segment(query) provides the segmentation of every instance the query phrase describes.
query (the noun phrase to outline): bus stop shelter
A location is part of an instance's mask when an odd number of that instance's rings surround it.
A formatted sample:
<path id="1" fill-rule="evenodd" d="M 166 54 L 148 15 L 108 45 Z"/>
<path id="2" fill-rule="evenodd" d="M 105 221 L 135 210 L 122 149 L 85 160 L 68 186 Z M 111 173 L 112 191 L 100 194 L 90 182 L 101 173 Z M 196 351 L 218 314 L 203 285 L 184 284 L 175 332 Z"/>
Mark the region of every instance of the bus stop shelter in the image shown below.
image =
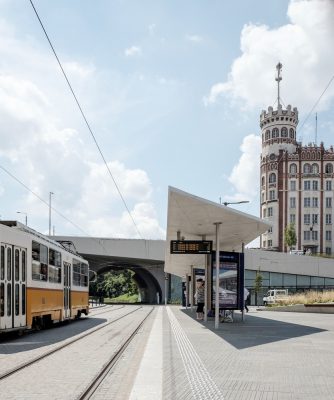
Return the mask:
<path id="1" fill-rule="evenodd" d="M 259 218 L 185 192 L 173 187 L 169 187 L 165 261 L 165 272 L 181 277 L 186 281 L 187 302 L 193 305 L 194 283 L 194 270 L 202 267 L 205 271 L 206 290 L 205 301 L 205 309 L 207 310 L 211 300 L 211 255 L 197 254 L 170 254 L 170 240 L 212 240 L 216 255 L 220 250 L 242 252 L 245 245 L 249 243 L 270 228 L 271 224 Z M 215 312 L 215 326 L 218 327 L 219 319 L 218 312 Z M 218 286 L 218 278 L 216 281 Z"/>

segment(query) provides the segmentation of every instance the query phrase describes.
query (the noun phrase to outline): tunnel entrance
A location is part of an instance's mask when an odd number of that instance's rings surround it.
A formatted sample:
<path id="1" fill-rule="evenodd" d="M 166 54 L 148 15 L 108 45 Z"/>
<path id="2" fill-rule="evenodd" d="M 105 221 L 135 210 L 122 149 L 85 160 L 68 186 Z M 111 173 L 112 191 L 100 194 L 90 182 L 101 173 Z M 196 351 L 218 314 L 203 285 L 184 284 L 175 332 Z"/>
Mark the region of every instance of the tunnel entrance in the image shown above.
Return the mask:
<path id="1" fill-rule="evenodd" d="M 123 296 L 119 297 L 120 294 L 127 292 L 129 295 L 130 302 L 133 302 L 147 304 L 160 304 L 162 301 L 162 292 L 160 284 L 154 275 L 148 270 L 143 267 L 127 265 L 125 266 L 119 266 L 111 265 L 97 270 L 97 279 L 95 283 L 90 286 L 90 295 L 101 297 L 110 296 L 120 298 L 119 303 L 128 296 Z M 130 280 L 134 283 L 131 285 Z M 136 299 L 135 293 L 138 295 Z"/>

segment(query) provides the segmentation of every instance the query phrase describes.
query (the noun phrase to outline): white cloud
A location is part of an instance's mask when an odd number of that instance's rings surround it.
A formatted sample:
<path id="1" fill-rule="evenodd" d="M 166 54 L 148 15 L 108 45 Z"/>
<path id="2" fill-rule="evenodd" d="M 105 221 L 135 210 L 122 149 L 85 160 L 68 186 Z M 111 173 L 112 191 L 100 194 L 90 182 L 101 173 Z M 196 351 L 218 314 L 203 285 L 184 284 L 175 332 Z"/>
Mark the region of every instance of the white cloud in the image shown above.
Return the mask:
<path id="1" fill-rule="evenodd" d="M 255 107 L 273 105 L 276 98 L 275 67 L 279 60 L 283 65 L 282 98 L 285 103 L 293 104 L 301 109 L 310 109 L 317 99 L 333 74 L 334 66 L 334 53 L 329 50 L 333 46 L 334 28 L 334 2 L 330 0 L 291 0 L 289 5 L 287 14 L 290 22 L 280 27 L 272 29 L 265 25 L 256 25 L 251 23 L 244 26 L 241 35 L 241 54 L 233 63 L 227 81 L 214 84 L 209 93 L 203 100 L 206 106 L 215 103 L 220 96 L 224 95 L 233 101 L 239 101 L 245 107 Z M 334 84 L 327 91 L 318 107 L 318 110 L 326 108 L 334 95 Z"/>
<path id="2" fill-rule="evenodd" d="M 187 34 L 186 36 L 186 40 L 191 42 L 194 43 L 202 43 L 204 40 L 202 36 L 198 35 L 193 35 Z"/>
<path id="3" fill-rule="evenodd" d="M 126 224 L 126 213 L 111 178 L 108 173 L 89 137 L 83 129 L 83 123 L 53 58 L 41 52 L 32 42 L 18 39 L 9 25 L 0 20 L 0 58 L 2 62 L 0 68 L 0 163 L 35 192 L 48 202 L 48 193 L 54 191 L 53 206 L 91 235 L 101 235 L 131 237 L 137 237 L 137 232 L 131 227 Z M 153 187 L 145 171 L 134 168 L 130 169 L 118 160 L 107 162 L 130 209 L 144 237 L 160 238 L 163 233 L 159 225 L 152 202 Z M 40 202 L 33 194 L 26 192 L 22 196 L 22 188 L 13 180 L 11 185 L 0 185 L 1 207 L 1 214 L 14 215 L 18 208 L 28 212 L 30 222 L 34 228 L 43 231 L 48 224 L 48 206 Z M 105 85 L 104 74 L 99 75 L 94 65 L 85 65 L 76 60 L 69 60 L 63 63 L 71 78 L 75 79 L 76 88 L 87 91 L 87 84 L 92 83 L 91 94 L 82 97 L 89 100 L 96 95 L 107 96 L 110 102 L 110 92 L 105 93 L 99 89 Z M 77 230 L 53 213 L 53 221 L 59 234 L 79 234 Z M 89 112 L 89 119 L 94 118 L 94 106 Z M 1 183 L 4 172 L 0 171 Z M 15 191 L 20 191 L 19 195 L 15 197 Z"/>
<path id="4" fill-rule="evenodd" d="M 125 56 L 130 57 L 136 56 L 140 56 L 142 54 L 142 50 L 141 47 L 137 46 L 134 45 L 126 49 L 125 50 L 124 52 Z"/>
<path id="5" fill-rule="evenodd" d="M 237 164 L 233 168 L 232 172 L 228 179 L 234 187 L 236 192 L 232 197 L 227 199 L 236 201 L 252 199 L 258 195 L 259 185 L 260 151 L 261 153 L 261 137 L 251 134 L 244 138 L 241 146 L 240 147 L 242 154 Z"/>

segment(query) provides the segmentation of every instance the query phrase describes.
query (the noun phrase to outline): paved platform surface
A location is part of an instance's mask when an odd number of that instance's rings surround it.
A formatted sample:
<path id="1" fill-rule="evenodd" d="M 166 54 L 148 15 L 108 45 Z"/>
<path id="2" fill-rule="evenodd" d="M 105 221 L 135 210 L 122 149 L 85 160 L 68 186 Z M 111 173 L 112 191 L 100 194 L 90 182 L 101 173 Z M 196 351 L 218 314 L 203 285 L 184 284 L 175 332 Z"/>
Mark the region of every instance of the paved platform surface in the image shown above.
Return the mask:
<path id="1" fill-rule="evenodd" d="M 162 319 L 163 371 L 163 385 L 161 398 L 165 400 L 186 399 L 265 400 L 317 400 L 334 400 L 334 319 L 332 315 L 318 314 L 281 313 L 251 309 L 245 317 L 245 321 L 241 322 L 241 314 L 235 314 L 235 323 L 222 323 L 218 331 L 214 330 L 214 321 L 202 322 L 196 321 L 194 312 L 175 306 L 163 307 Z M 155 361 L 159 354 L 151 352 L 145 356 Z M 141 375 L 141 387 L 145 386 L 145 375 Z M 147 385 L 152 378 L 152 370 L 148 375 Z M 141 396 L 131 398 L 139 400 L 146 398 Z"/>

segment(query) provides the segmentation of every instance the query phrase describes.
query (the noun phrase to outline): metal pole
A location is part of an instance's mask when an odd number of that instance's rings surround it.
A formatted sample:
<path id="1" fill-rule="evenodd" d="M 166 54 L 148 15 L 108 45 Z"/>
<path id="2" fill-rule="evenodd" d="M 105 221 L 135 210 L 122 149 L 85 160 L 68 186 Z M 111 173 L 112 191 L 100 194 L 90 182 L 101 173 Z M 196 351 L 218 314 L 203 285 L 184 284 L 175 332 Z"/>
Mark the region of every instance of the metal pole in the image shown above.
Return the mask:
<path id="1" fill-rule="evenodd" d="M 51 236 L 51 202 L 52 194 L 54 194 L 53 192 L 49 192 L 49 236 Z"/>
<path id="2" fill-rule="evenodd" d="M 242 293 L 242 295 L 244 303 L 242 306 L 242 321 L 244 321 L 244 317 L 245 315 L 244 310 L 245 310 L 244 306 L 245 302 L 244 295 L 244 287 L 240 289 L 240 293 Z M 245 246 L 243 242 L 242 245 L 242 253 L 244 253 Z M 245 287 L 245 283 L 244 281 L 244 285 Z M 239 258 L 240 260 L 240 257 Z"/>
<path id="3" fill-rule="evenodd" d="M 215 300 L 215 329 L 219 329 L 219 275 L 220 259 L 219 261 L 220 249 L 220 222 L 216 222 L 218 223 L 215 223 L 216 227 L 216 275 Z"/>
<path id="4" fill-rule="evenodd" d="M 188 309 L 188 299 L 189 287 L 189 283 L 188 274 L 186 274 L 186 296 L 185 294 L 186 300 L 186 309 Z"/>
<path id="5" fill-rule="evenodd" d="M 189 293 L 190 291 L 190 300 L 191 310 L 193 313 L 194 309 L 194 272 L 193 265 L 190 266 L 191 273 L 191 277 L 190 288 Z"/>
<path id="6" fill-rule="evenodd" d="M 167 276 L 167 273 L 165 273 L 165 307 L 167 304 L 167 278 L 168 280 Z"/>

